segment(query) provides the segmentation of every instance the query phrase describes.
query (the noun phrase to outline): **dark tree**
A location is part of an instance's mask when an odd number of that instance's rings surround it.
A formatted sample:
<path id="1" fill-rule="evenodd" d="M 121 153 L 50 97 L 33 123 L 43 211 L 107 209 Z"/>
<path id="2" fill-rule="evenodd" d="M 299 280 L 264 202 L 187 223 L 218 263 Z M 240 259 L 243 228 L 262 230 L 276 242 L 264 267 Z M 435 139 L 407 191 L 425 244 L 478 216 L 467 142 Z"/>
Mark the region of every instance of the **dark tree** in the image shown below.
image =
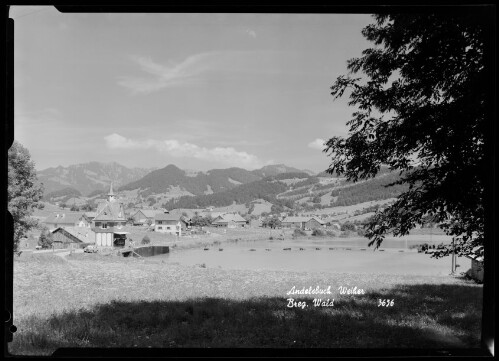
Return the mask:
<path id="1" fill-rule="evenodd" d="M 43 194 L 43 189 L 42 185 L 38 184 L 35 167 L 28 150 L 15 140 L 8 152 L 8 187 L 7 191 L 8 197 L 8 210 L 13 218 L 13 231 L 14 251 L 17 251 L 18 245 L 21 238 L 25 237 L 28 231 L 35 227 L 38 223 L 36 219 L 31 217 L 34 210 L 43 208 L 41 201 Z"/>
<path id="2" fill-rule="evenodd" d="M 53 234 L 47 229 L 43 229 L 39 237 L 38 244 L 40 246 L 45 249 L 50 248 L 52 247 L 53 241 Z"/>
<path id="3" fill-rule="evenodd" d="M 145 245 L 150 243 L 150 239 L 148 235 L 146 235 L 142 238 L 141 243 L 143 245 Z"/>
<path id="4" fill-rule="evenodd" d="M 274 229 L 281 226 L 281 221 L 277 218 L 279 217 L 273 216 L 267 222 L 267 226 L 273 229 Z"/>
<path id="5" fill-rule="evenodd" d="M 348 138 L 334 137 L 328 140 L 324 151 L 333 159 L 327 173 L 344 174 L 350 182 L 374 177 L 383 165 L 400 172 L 401 179 L 392 184 L 406 184 L 409 188 L 402 193 L 392 205 L 376 213 L 367 226 L 366 235 L 377 248 L 382 242 L 386 234 L 405 235 L 417 224 L 422 224 L 430 217 L 452 237 L 457 255 L 476 254 L 482 256 L 485 224 L 484 192 L 490 167 L 485 156 L 485 144 L 489 123 L 489 70 L 484 59 L 489 34 L 486 20 L 473 14 L 446 15 L 424 14 L 410 14 L 388 15 L 374 15 L 375 22 L 362 30 L 363 36 L 376 45 L 372 48 L 364 50 L 362 56 L 348 61 L 349 75 L 338 77 L 331 89 L 335 99 L 349 93 L 349 105 L 357 108 L 349 122 Z M 447 255 L 452 251 L 450 245 L 434 255 L 438 257 Z M 356 73 L 364 74 L 355 78 Z"/>

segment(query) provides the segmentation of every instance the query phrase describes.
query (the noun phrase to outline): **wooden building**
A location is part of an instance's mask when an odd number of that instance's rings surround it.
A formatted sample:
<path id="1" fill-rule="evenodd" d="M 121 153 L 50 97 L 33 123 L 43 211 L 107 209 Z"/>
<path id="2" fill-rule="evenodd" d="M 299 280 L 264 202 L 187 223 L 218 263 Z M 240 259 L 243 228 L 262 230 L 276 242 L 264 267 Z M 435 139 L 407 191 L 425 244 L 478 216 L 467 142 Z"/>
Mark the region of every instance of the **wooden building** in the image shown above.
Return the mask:
<path id="1" fill-rule="evenodd" d="M 289 228 L 298 228 L 304 230 L 310 230 L 322 228 L 325 228 L 326 223 L 319 218 L 307 216 L 308 217 L 298 216 L 289 216 L 284 219 L 281 222 L 282 227 Z"/>
<path id="2" fill-rule="evenodd" d="M 305 224 L 305 229 L 313 230 L 318 229 L 325 228 L 325 222 L 323 221 L 319 218 L 315 217 L 311 217 Z"/>
<path id="3" fill-rule="evenodd" d="M 292 216 L 293 217 L 289 216 L 284 219 L 281 222 L 282 227 L 289 228 L 298 228 L 303 230 L 306 228 L 306 224 L 309 220 L 310 222 L 310 217 Z"/>
<path id="4" fill-rule="evenodd" d="M 52 231 L 53 239 L 53 248 L 58 249 L 70 249 L 83 248 L 88 245 L 95 243 L 95 234 L 90 228 L 86 227 L 59 227 Z"/>
<path id="5" fill-rule="evenodd" d="M 133 225 L 141 225 L 148 224 L 150 221 L 152 225 L 155 221 L 155 217 L 157 214 L 161 214 L 165 212 L 160 210 L 155 210 L 139 209 L 130 216 L 133 220 Z"/>
<path id="6" fill-rule="evenodd" d="M 248 223 L 246 220 L 237 213 L 225 213 L 227 214 L 220 215 L 213 220 L 212 225 L 218 227 L 226 227 L 230 228 L 245 227 Z"/>

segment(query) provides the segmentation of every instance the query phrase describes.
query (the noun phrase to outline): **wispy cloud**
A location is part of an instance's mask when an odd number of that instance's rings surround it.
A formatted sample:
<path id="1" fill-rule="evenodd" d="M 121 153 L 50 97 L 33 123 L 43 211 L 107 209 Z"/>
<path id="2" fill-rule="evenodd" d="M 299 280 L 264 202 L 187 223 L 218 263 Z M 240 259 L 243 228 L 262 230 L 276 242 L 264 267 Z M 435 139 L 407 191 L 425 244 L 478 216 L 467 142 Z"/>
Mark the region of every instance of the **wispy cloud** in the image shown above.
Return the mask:
<path id="1" fill-rule="evenodd" d="M 318 138 L 308 144 L 308 148 L 309 147 L 313 149 L 323 150 L 325 147 L 325 140 L 320 138 Z"/>
<path id="2" fill-rule="evenodd" d="M 266 164 L 255 156 L 243 151 L 238 151 L 232 147 L 217 147 L 211 148 L 201 147 L 195 144 L 184 142 L 183 143 L 175 139 L 163 140 L 148 139 L 144 140 L 133 140 L 114 133 L 104 137 L 106 145 L 109 149 L 154 149 L 162 153 L 175 157 L 188 157 L 211 162 L 217 162 L 235 166 L 240 166 L 251 169 L 258 168 Z"/>
<path id="3" fill-rule="evenodd" d="M 276 51 L 212 51 L 193 55 L 188 57 L 183 61 L 176 64 L 171 62 L 167 65 L 160 64 L 148 57 L 133 56 L 132 61 L 138 65 L 141 71 L 149 74 L 149 77 L 139 76 L 123 76 L 118 78 L 118 84 L 128 89 L 135 94 L 145 94 L 160 90 L 165 88 L 197 84 L 204 81 L 205 77 L 208 73 L 221 72 L 229 73 L 230 72 L 265 73 L 281 71 L 275 62 Z"/>

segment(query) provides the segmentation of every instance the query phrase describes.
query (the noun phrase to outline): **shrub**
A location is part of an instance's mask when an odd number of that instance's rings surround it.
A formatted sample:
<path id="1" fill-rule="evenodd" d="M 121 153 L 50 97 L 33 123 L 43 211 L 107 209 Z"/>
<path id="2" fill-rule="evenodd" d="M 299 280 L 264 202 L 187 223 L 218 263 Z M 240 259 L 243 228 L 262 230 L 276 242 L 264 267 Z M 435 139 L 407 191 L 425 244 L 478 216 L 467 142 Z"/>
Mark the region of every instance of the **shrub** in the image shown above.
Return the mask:
<path id="1" fill-rule="evenodd" d="M 150 243 L 150 238 L 146 235 L 145 235 L 142 240 L 141 243 L 141 244 L 145 245 Z"/>
<path id="2" fill-rule="evenodd" d="M 301 229 L 296 228 L 293 232 L 293 234 L 292 234 L 294 237 L 305 236 L 307 235 L 306 232 Z"/>
<path id="3" fill-rule="evenodd" d="M 347 221 L 341 225 L 341 231 L 354 231 L 356 230 L 356 226 L 352 223 Z"/>
<path id="4" fill-rule="evenodd" d="M 336 236 L 336 233 L 334 231 L 328 230 L 326 232 L 327 236 L 334 237 Z"/>
<path id="5" fill-rule="evenodd" d="M 312 233 L 312 236 L 325 236 L 326 234 L 323 230 L 319 229 L 314 229 Z"/>
<path id="6" fill-rule="evenodd" d="M 269 240 L 273 240 L 274 239 L 271 235 L 269 238 Z"/>

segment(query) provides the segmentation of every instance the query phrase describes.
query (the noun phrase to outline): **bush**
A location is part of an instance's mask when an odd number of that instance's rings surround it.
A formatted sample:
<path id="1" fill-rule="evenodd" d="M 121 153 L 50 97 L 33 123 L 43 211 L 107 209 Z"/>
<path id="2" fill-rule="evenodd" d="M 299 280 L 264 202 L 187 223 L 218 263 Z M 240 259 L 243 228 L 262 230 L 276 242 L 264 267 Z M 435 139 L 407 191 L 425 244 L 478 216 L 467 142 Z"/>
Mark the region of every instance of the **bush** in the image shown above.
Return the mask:
<path id="1" fill-rule="evenodd" d="M 366 232 L 365 229 L 361 228 L 360 227 L 357 231 L 357 234 L 362 237 L 365 236 Z"/>
<path id="2" fill-rule="evenodd" d="M 323 230 L 319 229 L 314 229 L 312 233 L 312 236 L 325 236 L 326 234 Z"/>
<path id="3" fill-rule="evenodd" d="M 294 237 L 305 236 L 308 234 L 304 231 L 300 229 L 296 228 L 293 232 L 292 236 Z"/>
<path id="4" fill-rule="evenodd" d="M 356 230 L 356 226 L 352 223 L 348 221 L 341 225 L 341 231 L 354 231 Z"/>
<path id="5" fill-rule="evenodd" d="M 334 231 L 328 230 L 326 232 L 327 236 L 334 237 L 336 236 L 336 233 Z"/>
<path id="6" fill-rule="evenodd" d="M 150 243 L 150 238 L 146 235 L 145 235 L 142 240 L 141 243 L 141 244 L 145 245 Z"/>

